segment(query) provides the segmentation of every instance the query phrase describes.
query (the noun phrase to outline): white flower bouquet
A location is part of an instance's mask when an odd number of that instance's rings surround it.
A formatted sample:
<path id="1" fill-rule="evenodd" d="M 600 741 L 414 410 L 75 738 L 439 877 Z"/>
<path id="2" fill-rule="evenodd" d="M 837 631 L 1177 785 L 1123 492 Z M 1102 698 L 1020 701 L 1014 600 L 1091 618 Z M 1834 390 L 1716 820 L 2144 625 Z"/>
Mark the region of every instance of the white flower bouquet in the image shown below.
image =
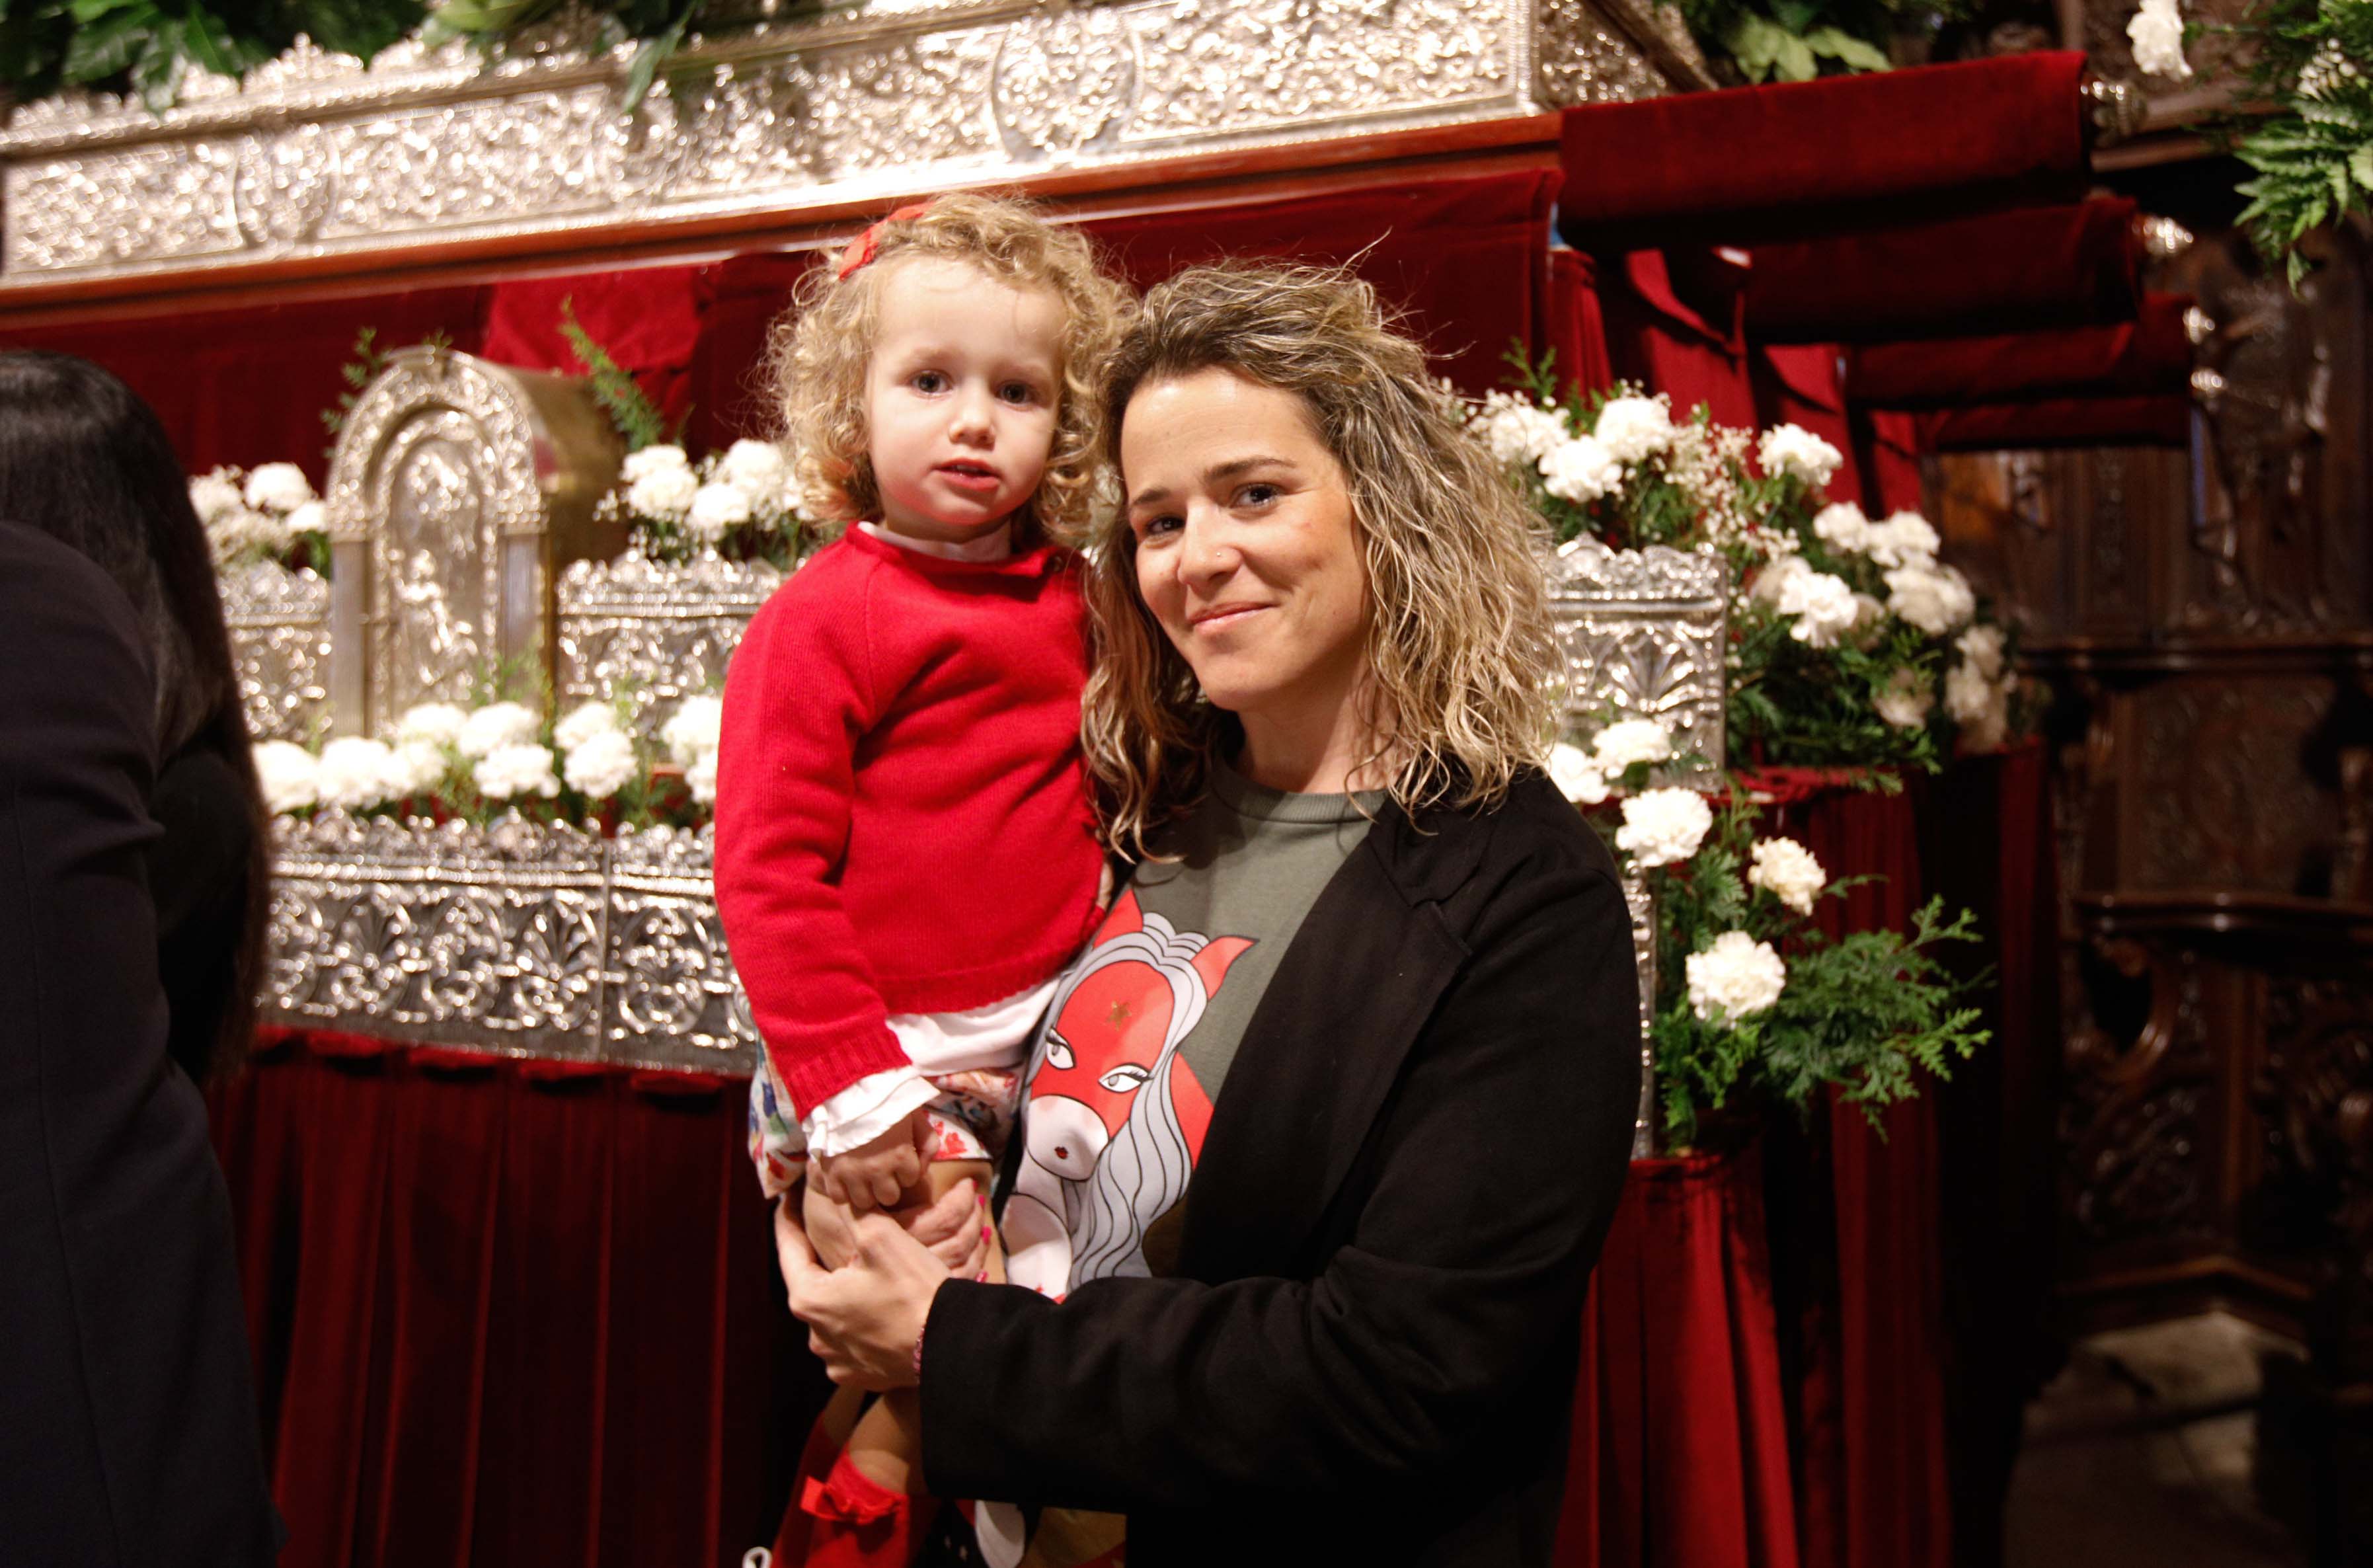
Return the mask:
<path id="1" fill-rule="evenodd" d="M 217 572 L 267 561 L 328 576 L 330 562 L 326 509 L 301 468 L 289 462 L 263 463 L 251 471 L 226 465 L 187 481 L 192 504 L 205 531 Z"/>
<path id="2" fill-rule="evenodd" d="M 636 550 L 649 559 L 683 563 L 707 552 L 734 560 L 763 559 L 788 570 L 819 542 L 814 526 L 801 511 L 795 475 L 788 452 L 774 443 L 742 439 L 725 451 L 695 462 L 679 444 L 655 443 L 638 448 L 625 458 L 618 486 L 600 503 L 607 516 L 625 519 Z"/>
<path id="3" fill-rule="evenodd" d="M 685 698 L 660 732 L 661 755 L 649 755 L 628 730 L 616 705 L 589 701 L 551 723 L 539 709 L 516 701 L 492 701 L 471 709 L 442 703 L 419 704 L 400 717 L 388 739 L 336 737 L 314 751 L 283 740 L 259 743 L 254 752 L 268 810 L 291 816 L 334 809 L 355 816 L 392 815 L 485 822 L 511 811 L 543 819 L 588 822 L 605 829 L 659 824 L 691 827 L 708 818 L 714 804 L 720 704 L 714 696 Z"/>
<path id="4" fill-rule="evenodd" d="M 1715 548 L 1728 557 L 1742 586 L 1732 617 L 1727 747 L 1732 759 L 1776 766 L 1932 767 L 1957 744 L 1970 751 L 1999 747 L 2029 722 L 2004 627 L 1983 617 L 1968 579 L 1938 557 L 1942 540 L 1928 521 L 1907 510 L 1874 521 L 1851 503 L 1829 504 L 1825 491 L 1844 456 L 1818 434 L 1786 424 L 1757 434 L 1713 425 L 1703 407 L 1677 418 L 1667 399 L 1621 386 L 1586 397 L 1559 396 L 1544 368 L 1521 391 L 1495 392 L 1470 407 L 1470 427 L 1516 475 L 1561 543 L 1586 533 L 1613 547 Z"/>

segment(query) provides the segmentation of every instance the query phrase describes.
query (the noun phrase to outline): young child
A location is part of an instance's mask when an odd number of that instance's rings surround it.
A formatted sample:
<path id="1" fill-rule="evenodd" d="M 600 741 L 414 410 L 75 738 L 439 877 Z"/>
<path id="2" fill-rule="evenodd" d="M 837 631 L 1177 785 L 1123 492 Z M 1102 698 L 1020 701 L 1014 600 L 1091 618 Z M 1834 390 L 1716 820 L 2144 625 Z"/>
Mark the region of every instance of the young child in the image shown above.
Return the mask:
<path id="1" fill-rule="evenodd" d="M 806 563 L 754 618 L 732 661 L 725 691 L 717 807 L 715 882 L 719 912 L 766 1051 L 752 1088 L 751 1149 L 769 1197 L 800 1188 L 809 1232 L 827 1265 L 847 1235 L 842 1212 L 927 1204 L 969 1176 L 983 1194 L 1012 1113 L 1016 1072 L 1059 970 L 1092 933 L 1102 872 L 1078 735 L 1087 651 L 1077 559 L 1061 543 L 1082 533 L 1097 477 L 1095 375 L 1126 315 L 1127 294 L 1098 272 L 1087 241 L 1014 202 L 960 194 L 902 209 L 872 227 L 804 288 L 796 324 L 777 329 L 773 357 L 810 504 L 848 527 Z M 908 1493 L 921 1484 L 914 1391 L 905 1390 L 869 1409 L 824 1481 L 809 1480 L 785 1534 L 804 1524 L 809 1564 L 908 1562 L 933 1511 Z"/>

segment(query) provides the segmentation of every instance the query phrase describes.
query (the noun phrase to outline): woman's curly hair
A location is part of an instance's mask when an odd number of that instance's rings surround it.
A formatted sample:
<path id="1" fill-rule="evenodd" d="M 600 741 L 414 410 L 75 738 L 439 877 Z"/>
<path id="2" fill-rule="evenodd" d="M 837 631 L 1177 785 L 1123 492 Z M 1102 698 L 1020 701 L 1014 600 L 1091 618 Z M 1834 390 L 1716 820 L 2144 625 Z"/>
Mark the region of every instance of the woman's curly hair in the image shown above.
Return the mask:
<path id="1" fill-rule="evenodd" d="M 796 293 L 796 309 L 774 326 L 768 357 L 808 509 L 824 521 L 843 524 L 880 515 L 881 497 L 871 462 L 866 391 L 882 287 L 898 261 L 918 256 L 961 261 L 1015 288 L 1044 288 L 1063 304 L 1062 382 L 1053 439 L 1042 483 L 1017 518 L 1017 543 L 1034 536 L 1073 544 L 1086 536 L 1102 466 L 1098 386 L 1103 364 L 1131 310 L 1128 288 L 1105 275 L 1085 235 L 1048 222 L 1035 205 L 1016 199 L 958 193 L 935 198 L 918 214 L 881 225 L 871 258 L 844 279 L 831 261 L 807 274 Z"/>
<path id="2" fill-rule="evenodd" d="M 1552 729 L 1557 658 L 1544 576 L 1545 530 L 1503 468 L 1467 429 L 1453 394 L 1429 376 L 1422 347 L 1397 331 L 1369 285 L 1343 270 L 1221 264 L 1189 269 L 1151 289 L 1111 359 L 1104 389 L 1105 439 L 1117 468 L 1121 419 L 1140 389 L 1215 368 L 1296 395 L 1344 474 L 1372 600 L 1361 715 L 1390 798 L 1410 813 L 1438 802 L 1463 809 L 1496 803 L 1521 769 L 1540 764 Z M 1144 604 L 1136 581 L 1136 539 L 1124 514 L 1099 522 L 1086 583 L 1095 627 L 1095 656 L 1084 698 L 1082 735 L 1108 843 L 1126 855 L 1148 857 L 1148 834 L 1192 808 L 1207 789 L 1212 763 L 1242 737 L 1234 718 L 1204 699 L 1193 672 Z"/>

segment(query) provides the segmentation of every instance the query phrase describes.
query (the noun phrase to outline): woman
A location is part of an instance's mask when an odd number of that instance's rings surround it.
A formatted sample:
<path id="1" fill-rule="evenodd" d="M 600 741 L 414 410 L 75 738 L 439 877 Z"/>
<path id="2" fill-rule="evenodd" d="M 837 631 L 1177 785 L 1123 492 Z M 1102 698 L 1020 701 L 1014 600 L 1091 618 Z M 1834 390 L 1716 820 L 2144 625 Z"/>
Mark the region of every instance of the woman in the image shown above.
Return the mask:
<path id="1" fill-rule="evenodd" d="M 265 822 L 207 540 L 191 505 L 181 464 L 154 414 L 121 381 L 96 365 L 61 354 L 0 351 L 0 517 L 49 533 L 98 565 L 133 604 L 154 675 L 158 771 L 148 805 L 162 831 L 147 856 L 163 981 L 171 1004 L 170 1055 L 195 1082 L 235 1067 L 249 1045 L 268 891 Z"/>
<path id="2" fill-rule="evenodd" d="M 1628 919 L 1610 857 L 1539 772 L 1556 665 L 1531 519 L 1361 283 L 1335 273 L 1196 269 L 1154 290 L 1117 356 L 1107 391 L 1126 507 L 1102 536 L 1090 587 L 1100 639 L 1083 730 L 1110 837 L 1140 868 L 1058 993 L 1030 1066 L 1004 1220 L 1015 1288 L 959 1281 L 886 1220 L 865 1221 L 858 1266 L 821 1273 L 795 1223 L 777 1222 L 791 1303 L 836 1379 L 871 1388 L 920 1385 L 926 1478 L 933 1492 L 1037 1505 L 1041 1561 L 1082 1561 L 1106 1543 L 1063 1509 L 1126 1513 L 1130 1562 L 1545 1563 L 1552 1544 L 1584 1293 L 1623 1177 L 1636 1088 L 1636 990 Z"/>
<path id="3" fill-rule="evenodd" d="M 26 1562 L 220 1565 L 268 1563 L 276 1550 L 231 1246 L 229 1206 L 196 1087 L 167 1057 L 169 1014 L 147 867 L 159 841 L 151 802 L 160 756 L 221 745 L 238 750 L 193 775 L 193 794 L 232 802 L 213 813 L 240 846 L 253 796 L 202 536 L 170 451 L 152 415 L 104 371 L 58 356 L 0 354 L 0 1557 Z M 217 851 L 211 839 L 186 851 L 194 861 Z"/>

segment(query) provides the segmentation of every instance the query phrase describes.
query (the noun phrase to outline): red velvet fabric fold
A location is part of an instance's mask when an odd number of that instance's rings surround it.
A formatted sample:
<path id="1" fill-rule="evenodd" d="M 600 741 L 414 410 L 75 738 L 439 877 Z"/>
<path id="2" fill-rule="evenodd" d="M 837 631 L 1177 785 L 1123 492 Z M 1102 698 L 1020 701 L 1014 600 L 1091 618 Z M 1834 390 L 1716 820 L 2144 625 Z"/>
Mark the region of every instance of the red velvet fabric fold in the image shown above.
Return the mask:
<path id="1" fill-rule="evenodd" d="M 702 331 L 702 316 L 711 292 L 712 267 L 678 264 L 501 281 L 492 286 L 482 355 L 498 363 L 573 375 L 585 370 L 562 332 L 562 306 L 567 303 L 586 331 L 649 395 L 672 426 L 684 417 L 690 405 L 690 373 Z"/>
<path id="2" fill-rule="evenodd" d="M 1934 452 L 2016 449 L 2142 445 L 2189 446 L 2194 407 L 2188 395 L 2137 395 L 2086 398 L 2053 398 L 1978 404 L 1915 416 L 1921 451 Z"/>
<path id="3" fill-rule="evenodd" d="M 2135 321 L 2123 324 L 1863 346 L 1848 353 L 1845 386 L 1854 399 L 1874 405 L 1901 408 L 1946 408 L 2006 401 L 2123 394 L 2187 395 L 2193 357 L 2183 320 L 2192 299 L 2183 295 L 2145 294 Z"/>
<path id="4" fill-rule="evenodd" d="M 1756 247 L 1746 289 L 1745 332 L 1759 343 L 1890 343 L 1898 340 L 2025 332 L 2133 321 L 2140 301 L 2140 250 L 2133 232 L 2134 202 L 2105 197 L 2071 205 L 2020 208 Z"/>
<path id="5" fill-rule="evenodd" d="M 1703 403 L 1716 424 L 1751 428 L 1758 417 L 1745 343 L 1737 320 L 1738 283 L 1744 269 L 1709 250 L 1630 252 L 1607 269 L 1598 297 L 1614 377 L 1668 394 L 1677 415 Z"/>
<path id="6" fill-rule="evenodd" d="M 1555 368 L 1563 384 L 1585 393 L 1607 387 L 1615 379 L 1607 347 L 1606 325 L 1597 289 L 1596 268 L 1592 257 L 1561 247 L 1549 252 L 1548 347 L 1555 353 Z"/>
<path id="7" fill-rule="evenodd" d="M 1898 223 L 1938 211 L 2071 200 L 2082 193 L 2087 171 L 2080 53 L 2046 53 L 1883 73 L 1572 108 L 1563 112 L 1561 156 L 1568 177 L 1560 208 L 1561 228 L 1578 249 L 1606 250 L 1691 238 L 1743 244 L 1876 222 Z"/>
<path id="8" fill-rule="evenodd" d="M 1575 1401 L 1569 1477 L 1554 1560 L 1569 1568 L 1794 1568 L 1798 1558 L 1757 1154 L 1635 1162 L 1592 1286 Z"/>

